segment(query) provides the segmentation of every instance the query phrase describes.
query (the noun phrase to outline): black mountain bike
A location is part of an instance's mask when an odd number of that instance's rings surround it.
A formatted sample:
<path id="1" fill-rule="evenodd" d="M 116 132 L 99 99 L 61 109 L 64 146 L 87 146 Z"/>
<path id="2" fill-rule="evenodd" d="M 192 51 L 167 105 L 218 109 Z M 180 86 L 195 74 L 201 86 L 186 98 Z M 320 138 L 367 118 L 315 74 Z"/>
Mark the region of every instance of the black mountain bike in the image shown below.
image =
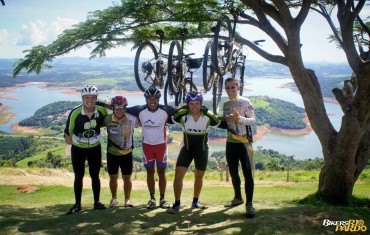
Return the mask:
<path id="1" fill-rule="evenodd" d="M 196 70 L 202 66 L 203 57 L 201 58 L 191 58 L 190 56 L 195 54 L 193 53 L 183 55 L 184 47 L 184 38 L 187 33 L 187 29 L 180 29 L 181 41 L 181 46 L 178 40 L 172 41 L 169 49 L 168 62 L 168 76 L 165 87 L 165 95 L 164 99 L 166 104 L 168 104 L 170 100 L 174 101 L 176 106 L 182 102 L 185 102 L 185 96 L 188 92 L 193 90 L 197 90 L 197 88 L 193 82 L 193 74 Z"/>
<path id="2" fill-rule="evenodd" d="M 162 53 L 162 44 L 164 33 L 162 30 L 157 30 L 156 33 L 160 38 L 160 43 L 158 53 L 154 44 L 149 41 L 145 41 L 141 43 L 137 50 L 135 58 L 134 69 L 136 82 L 140 90 L 144 92 L 147 89 L 152 86 L 163 88 L 164 84 L 164 77 L 167 73 L 167 64 L 164 60 L 168 59 L 168 55 Z"/>
<path id="3" fill-rule="evenodd" d="M 234 41 L 236 26 L 238 19 L 239 14 L 235 12 L 232 12 L 233 18 L 233 27 L 228 16 L 222 16 L 217 23 L 215 30 L 213 43 L 212 50 L 212 62 L 215 70 L 220 77 L 224 76 L 227 72 L 231 73 L 231 76 L 236 79 L 239 85 L 239 95 L 242 96 L 244 88 L 244 76 L 246 55 L 243 54 L 243 45 Z M 221 99 L 223 86 L 222 81 L 224 79 L 220 79 L 221 83 L 217 84 L 218 88 L 214 89 L 216 99 L 213 101 L 216 102 L 217 108 L 218 111 L 218 105 Z M 257 45 L 265 40 L 258 40 L 253 42 Z"/>

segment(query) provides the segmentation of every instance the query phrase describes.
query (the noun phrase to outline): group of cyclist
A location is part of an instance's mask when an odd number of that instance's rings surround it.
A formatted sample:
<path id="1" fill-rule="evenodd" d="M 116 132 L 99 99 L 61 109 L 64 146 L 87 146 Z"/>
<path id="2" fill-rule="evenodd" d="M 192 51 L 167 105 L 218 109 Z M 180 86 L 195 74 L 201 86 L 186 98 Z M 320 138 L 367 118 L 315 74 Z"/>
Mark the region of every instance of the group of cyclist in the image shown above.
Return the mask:
<path id="1" fill-rule="evenodd" d="M 255 117 L 252 104 L 247 98 L 238 95 L 238 82 L 231 77 L 225 80 L 225 89 L 230 99 L 223 106 L 223 117 L 217 117 L 204 106 L 202 94 L 196 91 L 192 91 L 185 95 L 186 105 L 179 108 L 158 104 L 162 93 L 154 87 L 149 88 L 143 93 L 147 104 L 128 107 L 127 98 L 120 96 L 115 96 L 108 105 L 97 101 L 98 89 L 92 85 L 85 86 L 81 91 L 82 105 L 76 107 L 69 114 L 65 130 L 65 142 L 72 145 L 71 150 L 72 165 L 75 174 L 74 185 L 75 203 L 66 214 L 74 214 L 82 210 L 81 200 L 86 159 L 88 163 L 94 198 L 94 210 L 100 210 L 108 208 L 100 200 L 100 184 L 99 173 L 101 166 L 102 154 L 100 141 L 101 137 L 100 128 L 106 127 L 108 136 L 107 151 L 107 165 L 110 178 L 109 182 L 112 198 L 110 202 L 110 207 L 117 206 L 118 171 L 121 169 L 124 186 L 125 207 L 134 207 L 130 198 L 132 183 L 131 177 L 133 165 L 133 135 L 135 127 L 142 126 L 142 158 L 147 174 L 147 185 L 151 196 L 145 208 L 154 209 L 157 205 L 155 195 L 155 168 L 158 174 L 160 195 L 159 206 L 166 209 L 170 213 L 178 213 L 181 209 L 181 195 L 183 184 L 183 179 L 192 161 L 194 160 L 195 170 L 194 190 L 192 208 L 203 209 L 207 208 L 199 200 L 208 159 L 208 131 L 210 126 L 216 126 L 227 129 L 226 158 L 232 180 L 234 191 L 234 198 L 224 206 L 231 207 L 240 205 L 244 203 L 241 191 L 241 182 L 238 171 L 238 167 L 240 162 L 245 180 L 246 208 L 246 216 L 250 218 L 256 214 L 252 204 L 254 187 L 251 163 L 252 159 L 252 134 L 250 126 L 255 122 Z M 167 157 L 167 124 L 179 123 L 183 131 L 183 141 L 177 160 L 173 185 L 175 201 L 172 207 L 165 199 L 165 194 L 167 183 L 166 177 Z M 113 110 L 112 114 L 108 114 L 106 107 Z"/>

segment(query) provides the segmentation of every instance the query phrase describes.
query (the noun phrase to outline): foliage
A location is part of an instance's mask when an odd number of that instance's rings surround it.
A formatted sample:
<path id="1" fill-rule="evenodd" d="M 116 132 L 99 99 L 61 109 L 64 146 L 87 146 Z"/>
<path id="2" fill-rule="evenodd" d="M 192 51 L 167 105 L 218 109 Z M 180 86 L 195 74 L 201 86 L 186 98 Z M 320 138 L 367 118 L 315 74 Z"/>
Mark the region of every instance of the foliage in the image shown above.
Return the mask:
<path id="1" fill-rule="evenodd" d="M 7 161 L 0 164 L 10 164 L 9 161 L 11 161 L 13 165 L 17 162 L 30 157 L 40 152 L 44 151 L 48 149 L 50 150 L 50 146 L 57 146 L 61 144 L 61 140 L 50 138 L 44 138 L 31 136 L 25 137 L 20 137 L 8 135 L 0 135 L 0 144 L 3 148 L 0 148 L 0 161 Z"/>
<path id="2" fill-rule="evenodd" d="M 33 116 L 29 118 L 23 120 L 19 122 L 19 126 L 30 126 L 47 128 L 50 127 L 60 127 L 65 125 L 68 115 L 67 111 L 68 111 L 77 106 L 81 104 L 81 102 L 75 101 L 59 101 L 47 105 L 37 110 Z"/>

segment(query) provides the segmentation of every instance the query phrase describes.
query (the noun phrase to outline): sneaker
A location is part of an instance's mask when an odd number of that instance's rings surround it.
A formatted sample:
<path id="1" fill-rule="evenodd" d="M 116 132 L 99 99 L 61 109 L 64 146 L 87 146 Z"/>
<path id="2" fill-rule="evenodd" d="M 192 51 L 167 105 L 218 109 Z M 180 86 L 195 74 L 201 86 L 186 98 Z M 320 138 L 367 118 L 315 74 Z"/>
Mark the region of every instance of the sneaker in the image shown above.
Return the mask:
<path id="1" fill-rule="evenodd" d="M 181 210 L 182 206 L 180 205 L 176 205 L 178 206 L 174 206 L 172 207 L 167 209 L 167 212 L 172 214 L 176 214 Z"/>
<path id="2" fill-rule="evenodd" d="M 67 213 L 67 215 L 75 214 L 76 213 L 81 211 L 82 210 L 82 206 L 80 204 L 77 204 L 73 205 Z"/>
<path id="3" fill-rule="evenodd" d="M 255 215 L 255 209 L 254 209 L 252 204 L 250 203 L 249 202 L 246 206 L 246 217 L 249 218 L 253 218 Z"/>
<path id="4" fill-rule="evenodd" d="M 193 202 L 192 204 L 192 208 L 195 209 L 206 209 L 206 206 L 202 205 L 199 201 L 197 202 Z"/>
<path id="5" fill-rule="evenodd" d="M 244 203 L 245 202 L 241 199 L 234 198 L 234 199 L 230 201 L 225 204 L 225 207 L 230 207 L 228 208 L 234 207 L 240 205 Z"/>
<path id="6" fill-rule="evenodd" d="M 170 208 L 170 204 L 166 202 L 166 200 L 165 199 L 161 199 L 160 202 L 160 207 L 165 209 Z"/>
<path id="7" fill-rule="evenodd" d="M 147 204 L 146 207 L 148 209 L 154 209 L 156 205 L 156 200 L 154 199 L 150 199 Z"/>
<path id="8" fill-rule="evenodd" d="M 96 202 L 95 204 L 94 202 L 94 210 L 100 210 L 107 209 L 105 205 L 104 204 L 100 202 Z"/>
<path id="9" fill-rule="evenodd" d="M 134 206 L 131 200 L 129 199 L 127 199 L 124 206 L 127 207 L 134 207 Z"/>
<path id="10" fill-rule="evenodd" d="M 112 198 L 110 201 L 110 207 L 113 207 L 117 205 L 118 203 L 118 202 L 117 198 Z"/>

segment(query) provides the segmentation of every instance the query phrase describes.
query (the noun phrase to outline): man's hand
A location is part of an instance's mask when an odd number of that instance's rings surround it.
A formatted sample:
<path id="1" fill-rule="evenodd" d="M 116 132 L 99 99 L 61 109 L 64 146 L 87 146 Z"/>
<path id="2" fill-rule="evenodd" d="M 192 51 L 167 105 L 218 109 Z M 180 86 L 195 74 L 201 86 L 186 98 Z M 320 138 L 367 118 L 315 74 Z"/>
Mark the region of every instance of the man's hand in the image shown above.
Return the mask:
<path id="1" fill-rule="evenodd" d="M 72 140 L 70 136 L 68 134 L 64 134 L 65 142 L 66 144 L 71 145 L 72 144 Z"/>
<path id="2" fill-rule="evenodd" d="M 235 123 L 238 123 L 239 119 L 239 112 L 235 109 L 234 109 L 232 114 L 230 114 L 230 120 Z"/>
<path id="3" fill-rule="evenodd" d="M 206 115 L 208 111 L 208 106 L 207 108 L 204 104 L 201 109 L 202 113 L 205 115 Z"/>

